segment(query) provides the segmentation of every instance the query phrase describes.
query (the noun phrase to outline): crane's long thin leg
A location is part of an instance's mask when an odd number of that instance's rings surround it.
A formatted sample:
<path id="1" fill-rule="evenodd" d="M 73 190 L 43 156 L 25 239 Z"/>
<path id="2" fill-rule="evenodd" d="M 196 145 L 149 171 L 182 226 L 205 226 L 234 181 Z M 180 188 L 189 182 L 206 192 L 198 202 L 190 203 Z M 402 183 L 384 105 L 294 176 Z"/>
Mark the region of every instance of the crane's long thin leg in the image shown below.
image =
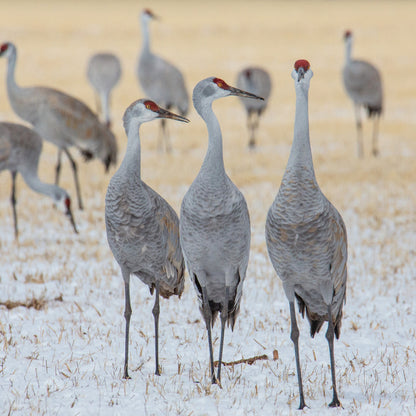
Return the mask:
<path id="1" fill-rule="evenodd" d="M 124 315 L 126 323 L 125 332 L 125 353 L 124 368 L 124 372 L 123 379 L 130 379 L 128 372 L 128 367 L 129 345 L 129 334 L 130 320 L 132 312 L 130 300 L 130 292 L 129 287 L 130 277 L 130 273 L 126 271 L 122 270 L 123 277 L 125 285 L 125 310 Z"/>
<path id="2" fill-rule="evenodd" d="M 372 152 L 374 156 L 378 156 L 379 152 L 378 147 L 378 136 L 379 122 L 380 118 L 379 114 L 376 114 L 374 117 L 373 131 L 372 144 Z"/>
<path id="3" fill-rule="evenodd" d="M 18 222 L 17 217 L 16 202 L 16 180 L 17 172 L 11 172 L 12 180 L 11 197 L 11 201 L 13 214 L 14 226 L 15 238 L 17 241 L 18 237 Z"/>
<path id="4" fill-rule="evenodd" d="M 289 302 L 290 306 L 291 326 L 291 339 L 294 344 L 296 363 L 298 380 L 300 400 L 299 409 L 303 409 L 306 405 L 304 399 L 303 387 L 299 355 L 299 347 L 298 343 L 299 337 L 299 330 L 297 325 L 295 312 L 294 301 Z"/>
<path id="5" fill-rule="evenodd" d="M 220 346 L 219 357 L 218 366 L 217 379 L 219 383 L 221 379 L 221 367 L 222 363 L 223 347 L 224 341 L 225 325 L 227 321 L 228 316 L 229 296 L 229 288 L 230 287 L 226 286 L 225 297 L 225 299 L 221 313 L 221 331 Z"/>
<path id="6" fill-rule="evenodd" d="M 336 386 L 335 364 L 334 351 L 334 327 L 332 318 L 331 305 L 328 305 L 328 328 L 326 333 L 326 337 L 328 341 L 330 353 L 331 373 L 332 378 L 333 398 L 328 407 L 337 407 L 342 406 L 338 398 Z"/>
<path id="7" fill-rule="evenodd" d="M 208 298 L 205 286 L 202 286 L 202 291 L 203 315 L 207 329 L 208 335 L 208 339 L 210 359 L 210 363 L 211 375 L 212 383 L 215 384 L 216 382 L 214 367 L 212 340 L 211 328 L 212 326 L 212 313 L 209 305 Z"/>
<path id="8" fill-rule="evenodd" d="M 357 134 L 357 153 L 359 158 L 362 158 L 364 154 L 363 147 L 363 139 L 362 126 L 361 113 L 361 109 L 359 105 L 354 105 L 355 111 L 356 120 Z"/>
<path id="9" fill-rule="evenodd" d="M 155 302 L 152 311 L 154 317 L 155 333 L 155 358 L 156 366 L 155 375 L 156 375 L 160 376 L 159 363 L 158 342 L 159 316 L 160 312 L 159 295 L 159 284 L 157 281 L 156 285 Z"/>
<path id="10" fill-rule="evenodd" d="M 58 148 L 58 153 L 57 162 L 55 170 L 55 185 L 59 185 L 59 182 L 61 170 L 61 169 L 62 149 Z"/>
<path id="11" fill-rule="evenodd" d="M 81 196 L 80 187 L 77 169 L 77 165 L 75 161 L 72 157 L 68 149 L 64 147 L 64 151 L 70 161 L 73 172 L 74 179 L 79 207 L 80 210 L 84 210 L 82 209 L 84 208 Z"/>
<path id="12" fill-rule="evenodd" d="M 248 145 L 250 150 L 253 150 L 255 147 L 255 113 L 254 111 L 250 111 L 248 114 L 247 127 L 248 125 L 249 135 L 249 141 Z"/>

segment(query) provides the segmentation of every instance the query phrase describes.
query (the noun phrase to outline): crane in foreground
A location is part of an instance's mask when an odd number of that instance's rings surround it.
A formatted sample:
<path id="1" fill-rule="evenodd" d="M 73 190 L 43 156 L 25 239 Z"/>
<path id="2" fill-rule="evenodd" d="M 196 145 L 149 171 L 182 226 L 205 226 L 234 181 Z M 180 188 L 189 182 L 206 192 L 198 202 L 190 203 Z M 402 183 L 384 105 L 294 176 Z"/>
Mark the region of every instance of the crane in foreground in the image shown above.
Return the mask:
<path id="1" fill-rule="evenodd" d="M 87 69 L 87 78 L 94 89 L 96 94 L 97 113 L 101 113 L 101 117 L 108 128 L 111 128 L 110 102 L 111 92 L 120 79 L 122 71 L 120 61 L 117 56 L 111 53 L 104 52 L 100 53 L 97 53 L 91 56 L 88 62 Z"/>
<path id="2" fill-rule="evenodd" d="M 188 113 L 189 98 L 182 73 L 173 65 L 151 51 L 150 44 L 149 22 L 157 17 L 148 9 L 144 9 L 140 16 L 142 33 L 143 39 L 141 52 L 138 60 L 137 71 L 137 76 L 144 93 L 163 107 L 169 110 L 175 106 L 183 117 Z M 158 146 L 161 151 L 164 144 L 166 152 L 170 152 L 172 149 L 167 129 L 165 120 L 162 118 Z"/>
<path id="3" fill-rule="evenodd" d="M 180 237 L 186 265 L 197 294 L 201 311 L 208 333 L 210 364 L 212 383 L 220 382 L 225 325 L 227 322 L 233 328 L 239 311 L 244 279 L 245 279 L 249 256 L 250 242 L 250 223 L 249 214 L 244 196 L 229 178 L 225 170 L 223 156 L 222 134 L 219 123 L 212 109 L 213 100 L 231 95 L 263 99 L 252 94 L 230 86 L 220 78 L 210 77 L 199 82 L 195 87 L 193 93 L 193 103 L 196 110 L 206 123 L 209 137 L 207 152 L 199 173 L 185 195 L 181 206 L 180 223 Z M 221 320 L 221 333 L 219 359 L 217 376 L 215 378 L 212 346 L 211 329 L 219 312 Z"/>
<path id="4" fill-rule="evenodd" d="M 157 193 L 141 180 L 141 150 L 139 130 L 142 123 L 161 118 L 172 119 L 185 122 L 190 120 L 161 108 L 151 100 L 143 99 L 133 102 L 126 110 L 122 119 L 128 140 L 125 156 L 119 168 L 110 181 L 105 200 L 105 219 L 108 242 L 114 256 L 120 267 L 125 287 L 125 318 L 126 322 L 124 378 L 128 378 L 128 356 L 130 317 L 132 313 L 130 301 L 130 274 L 135 275 L 148 285 L 151 293 L 156 292 L 153 312 L 155 327 L 155 345 L 156 375 L 160 375 L 158 351 L 159 295 L 168 298 L 173 295 L 181 296 L 184 286 L 184 263 L 179 236 L 179 220 L 173 208 Z"/>
<path id="5" fill-rule="evenodd" d="M 15 81 L 15 70 L 17 58 L 17 51 L 15 45 L 9 41 L 0 45 L 0 56 L 8 58 L 7 78 L 6 76 L 8 94 L 10 103 L 15 113 L 24 120 L 30 123 L 42 138 L 58 146 L 58 161 L 56 167 L 55 184 L 59 185 L 62 151 L 66 154 L 71 164 L 73 172 L 79 208 L 84 209 L 81 195 L 76 163 L 68 149 L 73 146 L 78 148 L 86 160 L 97 157 L 102 161 L 107 171 L 111 165 L 116 163 L 117 155 L 117 144 L 113 134 L 84 103 L 75 98 L 57 90 L 45 87 L 20 87 Z"/>
<path id="6" fill-rule="evenodd" d="M 303 316 L 305 312 L 310 324 L 310 332 L 312 337 L 320 330 L 324 322 L 329 321 L 326 336 L 329 346 L 331 366 L 333 397 L 329 407 L 340 406 L 336 386 L 334 348 L 334 333 L 338 339 L 341 331 L 342 308 L 344 304 L 347 279 L 347 233 L 342 217 L 321 191 L 315 178 L 309 134 L 308 103 L 309 84 L 313 74 L 308 61 L 303 59 L 296 61 L 291 75 L 295 82 L 296 100 L 296 109 L 294 133 L 292 147 L 279 191 L 268 213 L 266 223 L 266 240 L 269 256 L 275 270 L 282 281 L 284 290 L 290 306 L 291 332 L 290 336 L 294 344 L 300 401 L 299 409 L 303 409 L 305 405 L 299 356 L 299 330 L 296 322 L 295 299 Z"/>
<path id="7" fill-rule="evenodd" d="M 75 232 L 78 233 L 71 209 L 71 200 L 67 192 L 63 189 L 55 185 L 42 182 L 38 176 L 38 171 L 39 159 L 42 148 L 42 139 L 36 132 L 25 126 L 13 123 L 0 122 L 0 171 L 7 170 L 11 172 L 12 181 L 11 200 L 13 214 L 15 238 L 18 239 L 18 223 L 16 205 L 17 201 L 16 196 L 16 181 L 17 173 L 21 174 L 24 180 L 29 187 L 36 192 L 52 198 L 58 207 L 65 212 L 71 223 Z"/>
<path id="8" fill-rule="evenodd" d="M 249 141 L 248 145 L 250 149 L 254 149 L 256 145 L 256 132 L 258 128 L 260 117 L 267 106 L 272 86 L 271 78 L 269 74 L 265 69 L 253 66 L 249 66 L 240 71 L 237 76 L 236 86 L 240 89 L 244 90 L 264 98 L 264 101 L 254 100 L 248 98 L 240 97 L 240 99 L 247 113 L 247 126 L 249 134 Z"/>
<path id="9" fill-rule="evenodd" d="M 367 111 L 369 118 L 373 118 L 372 152 L 375 157 L 379 154 L 378 145 L 378 137 L 379 121 L 383 108 L 383 90 L 381 76 L 379 70 L 372 64 L 366 61 L 353 59 L 351 56 L 353 36 L 351 31 L 346 31 L 344 35 L 345 47 L 345 62 L 342 73 L 345 90 L 353 102 L 355 111 L 357 134 L 357 149 L 358 157 L 362 158 L 364 153 L 363 148 L 363 141 L 361 107 L 364 107 Z"/>
<path id="10" fill-rule="evenodd" d="M 308 60 L 297 60 L 291 75 L 295 82 L 296 100 L 296 109 L 293 142 L 289 158 L 278 193 L 268 212 L 265 230 L 268 253 L 274 268 L 282 281 L 284 290 L 289 302 L 291 322 L 291 339 L 294 344 L 300 399 L 299 409 L 303 409 L 305 405 L 299 356 L 299 330 L 297 325 L 294 301 L 297 300 L 300 312 L 307 315 L 310 325 L 310 333 L 312 337 L 320 330 L 324 322 L 329 321 L 326 336 L 329 345 L 332 381 L 333 398 L 329 406 L 334 407 L 340 406 L 336 386 L 334 350 L 334 333 L 339 339 L 341 327 L 342 310 L 345 299 L 347 272 L 347 237 L 346 230 L 342 217 L 321 191 L 315 177 L 309 134 L 308 105 L 308 95 L 310 80 L 313 74 Z"/>

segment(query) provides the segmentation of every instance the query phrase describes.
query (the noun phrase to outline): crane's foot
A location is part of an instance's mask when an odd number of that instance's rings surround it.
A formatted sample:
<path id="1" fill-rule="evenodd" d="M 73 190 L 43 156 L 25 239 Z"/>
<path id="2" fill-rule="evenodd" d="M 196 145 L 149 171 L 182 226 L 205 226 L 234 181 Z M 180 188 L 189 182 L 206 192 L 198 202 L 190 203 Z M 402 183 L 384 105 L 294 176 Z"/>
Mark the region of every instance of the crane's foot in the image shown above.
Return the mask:
<path id="1" fill-rule="evenodd" d="M 297 409 L 301 410 L 305 408 L 305 407 L 309 408 L 310 407 L 306 405 L 304 399 L 303 401 L 303 397 L 300 401 L 299 408 Z"/>
<path id="2" fill-rule="evenodd" d="M 329 403 L 328 407 L 334 408 L 332 407 L 342 407 L 342 406 L 338 398 L 339 397 L 334 397 L 332 401 L 330 402 L 332 403 Z"/>
<path id="3" fill-rule="evenodd" d="M 155 375 L 160 376 L 161 375 L 160 366 L 157 366 L 155 371 Z"/>

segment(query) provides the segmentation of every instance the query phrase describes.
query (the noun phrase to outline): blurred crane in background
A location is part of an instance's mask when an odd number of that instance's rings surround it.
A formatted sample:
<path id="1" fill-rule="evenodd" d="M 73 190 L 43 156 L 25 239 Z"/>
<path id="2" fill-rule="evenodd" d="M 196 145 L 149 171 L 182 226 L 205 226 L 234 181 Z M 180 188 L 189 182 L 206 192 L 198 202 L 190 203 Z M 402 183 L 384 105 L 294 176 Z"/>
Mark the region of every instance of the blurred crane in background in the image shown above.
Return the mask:
<path id="1" fill-rule="evenodd" d="M 75 98 L 57 90 L 45 87 L 19 87 L 15 80 L 15 70 L 17 58 L 17 53 L 15 44 L 8 42 L 2 44 L 0 48 L 0 57 L 4 56 L 8 59 L 7 82 L 7 87 L 10 104 L 17 115 L 31 124 L 41 137 L 55 144 L 58 148 L 58 159 L 56 170 L 55 184 L 58 185 L 60 173 L 62 152 L 66 154 L 70 161 L 73 172 L 79 208 L 84 209 L 81 195 L 76 163 L 69 151 L 70 147 L 74 146 L 79 149 L 85 159 L 99 158 L 103 163 L 107 172 L 111 164 L 116 164 L 117 156 L 117 147 L 116 140 L 113 134 L 84 103 Z"/>
<path id="2" fill-rule="evenodd" d="M 103 53 L 97 53 L 91 56 L 88 62 L 87 69 L 87 77 L 90 83 L 94 87 L 96 97 L 97 113 L 101 115 L 102 120 L 106 124 L 108 128 L 111 128 L 111 118 L 110 114 L 111 96 L 111 92 L 120 79 L 122 71 L 120 61 L 117 56 L 111 53 L 101 52 Z"/>
<path id="3" fill-rule="evenodd" d="M 183 117 L 188 113 L 189 98 L 182 73 L 174 66 L 162 58 L 152 53 L 150 47 L 150 43 L 149 22 L 157 17 L 149 10 L 147 9 L 142 11 L 140 16 L 142 33 L 143 38 L 142 47 L 137 66 L 137 74 L 139 82 L 145 94 L 160 105 L 169 110 L 175 106 Z M 158 146 L 160 151 L 165 146 L 166 151 L 170 152 L 172 149 L 165 121 L 162 117 L 161 124 L 161 129 Z"/>
<path id="4" fill-rule="evenodd" d="M 264 101 L 249 99 L 251 98 L 239 97 L 247 112 L 247 126 L 249 134 L 249 141 L 248 145 L 250 149 L 254 149 L 256 145 L 256 134 L 259 124 L 260 117 L 264 110 L 266 109 L 272 86 L 271 78 L 268 72 L 264 69 L 252 66 L 253 67 L 247 67 L 240 71 L 237 76 L 236 86 L 241 89 L 247 91 L 263 98 L 264 98 Z"/>
<path id="5" fill-rule="evenodd" d="M 383 110 L 383 92 L 381 76 L 379 70 L 368 61 L 352 59 L 351 55 L 353 39 L 352 31 L 346 31 L 344 35 L 345 47 L 345 64 L 343 68 L 343 78 L 345 89 L 347 93 L 354 103 L 357 132 L 357 151 L 359 158 L 363 157 L 363 135 L 362 130 L 361 107 L 364 107 L 368 113 L 368 118 L 374 118 L 372 144 L 372 152 L 375 157 L 379 154 L 378 143 L 378 132 L 380 116 Z"/>

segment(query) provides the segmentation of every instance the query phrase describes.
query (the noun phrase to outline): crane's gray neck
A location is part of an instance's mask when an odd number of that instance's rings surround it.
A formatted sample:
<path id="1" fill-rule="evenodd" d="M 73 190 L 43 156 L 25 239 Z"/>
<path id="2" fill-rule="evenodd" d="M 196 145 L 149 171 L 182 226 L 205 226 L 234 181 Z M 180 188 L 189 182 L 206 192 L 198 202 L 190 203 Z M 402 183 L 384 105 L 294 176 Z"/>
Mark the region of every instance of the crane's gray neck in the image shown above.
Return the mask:
<path id="1" fill-rule="evenodd" d="M 17 58 L 17 53 L 16 49 L 12 49 L 14 50 L 8 58 L 7 76 L 6 81 L 7 79 L 7 86 L 9 93 L 10 94 L 19 90 L 19 88 L 15 80 L 15 70 Z"/>
<path id="2" fill-rule="evenodd" d="M 225 171 L 223 157 L 223 146 L 221 129 L 217 118 L 212 109 L 212 101 L 199 101 L 195 106 L 199 114 L 205 122 L 207 126 L 209 138 L 207 153 L 201 168 L 201 172 L 212 172 L 212 174 L 217 175 L 225 174 Z"/>
<path id="3" fill-rule="evenodd" d="M 29 187 L 36 192 L 47 196 L 51 198 L 57 202 L 65 192 L 59 187 L 53 184 L 45 183 L 41 181 L 36 173 L 30 172 L 31 173 L 22 172 L 22 176 L 24 180 Z"/>
<path id="4" fill-rule="evenodd" d="M 120 167 L 120 169 L 125 169 L 128 178 L 132 178 L 141 179 L 141 147 L 140 138 L 139 134 L 140 124 L 136 122 L 131 122 L 128 129 L 128 140 L 125 155 Z"/>
<path id="5" fill-rule="evenodd" d="M 295 85 L 296 95 L 296 106 L 294 130 L 294 136 L 291 150 L 288 163 L 286 168 L 301 169 L 310 169 L 313 173 L 313 161 L 310 143 L 309 130 L 308 107 L 308 88 L 304 85 Z"/>
<path id="6" fill-rule="evenodd" d="M 351 62 L 352 58 L 351 56 L 352 52 L 352 39 L 351 37 L 345 40 L 345 64 L 347 64 Z"/>
<path id="7" fill-rule="evenodd" d="M 141 21 L 142 41 L 142 53 L 146 52 L 150 53 L 150 38 L 149 27 L 149 23 L 148 19 L 142 19 Z"/>

